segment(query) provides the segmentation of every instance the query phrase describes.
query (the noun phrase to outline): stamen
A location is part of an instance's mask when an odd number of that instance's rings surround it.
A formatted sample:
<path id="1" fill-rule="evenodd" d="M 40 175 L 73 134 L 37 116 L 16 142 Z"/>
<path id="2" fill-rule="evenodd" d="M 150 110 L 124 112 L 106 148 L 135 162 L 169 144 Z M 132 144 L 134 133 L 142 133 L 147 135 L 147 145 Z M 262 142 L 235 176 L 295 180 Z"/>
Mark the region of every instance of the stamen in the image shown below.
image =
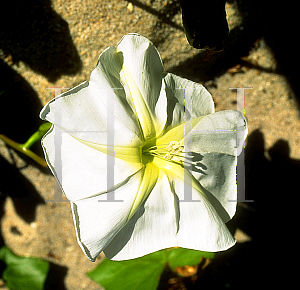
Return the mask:
<path id="1" fill-rule="evenodd" d="M 187 152 L 183 152 L 184 147 L 185 146 L 181 143 L 177 141 L 172 141 L 168 144 L 166 144 L 154 145 L 143 150 L 143 154 L 150 155 L 163 159 L 168 160 L 171 162 L 177 163 L 183 165 L 183 161 L 186 164 L 192 164 L 191 159 L 183 155 Z"/>
<path id="2" fill-rule="evenodd" d="M 167 147 L 166 147 L 168 151 L 164 157 L 164 158 L 175 161 L 180 162 L 182 162 L 183 156 L 181 155 L 184 148 L 184 147 L 180 142 L 176 141 L 171 141 Z"/>

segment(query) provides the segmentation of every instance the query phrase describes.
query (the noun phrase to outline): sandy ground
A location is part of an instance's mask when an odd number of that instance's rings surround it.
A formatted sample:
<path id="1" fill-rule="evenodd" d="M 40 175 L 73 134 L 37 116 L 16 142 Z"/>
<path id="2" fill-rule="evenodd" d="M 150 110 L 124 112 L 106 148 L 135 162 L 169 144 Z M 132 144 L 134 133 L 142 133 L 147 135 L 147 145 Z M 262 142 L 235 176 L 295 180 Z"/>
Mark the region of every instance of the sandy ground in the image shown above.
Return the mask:
<path id="1" fill-rule="evenodd" d="M 236 248 L 223 255 L 208 271 L 208 276 L 218 276 L 216 269 L 223 269 L 222 259 L 226 257 L 228 266 L 235 270 L 237 261 L 255 276 L 259 271 L 255 271 L 255 262 L 245 262 L 249 254 L 263 248 L 276 232 L 275 226 L 267 226 L 273 221 L 270 216 L 277 213 L 274 209 L 288 201 L 277 199 L 292 193 L 300 170 L 299 153 L 300 130 L 298 94 L 296 73 L 299 61 L 293 41 L 293 17 L 287 16 L 286 11 L 269 6 L 269 1 L 227 1 L 226 9 L 230 32 L 224 51 L 215 55 L 208 61 L 203 61 L 204 53 L 189 46 L 181 26 L 181 16 L 177 0 L 135 0 L 130 2 L 126 0 L 64 0 L 42 1 L 28 0 L 24 7 L 16 0 L 7 3 L 6 12 L 14 25 L 2 26 L 0 46 L 2 50 L 0 61 L 1 81 L 0 91 L 6 91 L 1 95 L 0 120 L 0 131 L 18 142 L 24 142 L 39 126 L 38 114 L 43 105 L 55 96 L 53 87 L 71 88 L 87 79 L 95 66 L 99 55 L 106 47 L 116 45 L 124 34 L 135 32 L 147 37 L 157 46 L 165 66 L 165 70 L 204 84 L 213 96 L 217 111 L 236 108 L 236 90 L 228 88 L 241 87 L 247 88 L 245 92 L 245 111 L 249 124 L 249 135 L 245 148 L 246 170 L 246 197 L 255 201 L 251 203 L 242 203 L 238 208 L 238 212 L 230 227 L 240 242 Z M 51 276 L 47 282 L 47 289 L 62 289 L 95 290 L 101 288 L 84 274 L 95 267 L 101 260 L 101 255 L 94 264 L 86 258 L 77 244 L 69 202 L 45 202 L 54 198 L 54 189 L 57 185 L 49 171 L 41 168 L 27 158 L 15 152 L 0 141 L 1 191 L 1 240 L 19 255 L 40 257 L 51 262 Z M 226 272 L 231 280 L 238 281 L 244 277 L 242 273 Z M 281 215 L 284 224 L 286 215 L 291 215 L 286 206 Z M 34 149 L 42 155 L 38 144 Z M 276 23 L 280 14 L 281 24 Z"/>

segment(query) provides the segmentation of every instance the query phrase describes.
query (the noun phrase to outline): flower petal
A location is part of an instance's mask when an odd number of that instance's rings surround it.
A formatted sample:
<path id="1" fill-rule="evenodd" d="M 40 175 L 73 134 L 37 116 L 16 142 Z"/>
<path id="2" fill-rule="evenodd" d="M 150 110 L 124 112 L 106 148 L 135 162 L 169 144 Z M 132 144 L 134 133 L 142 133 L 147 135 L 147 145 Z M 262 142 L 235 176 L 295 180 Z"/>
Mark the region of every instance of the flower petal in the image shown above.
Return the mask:
<path id="1" fill-rule="evenodd" d="M 164 68 L 159 54 L 157 50 L 154 46 L 148 39 L 137 34 L 128 34 L 122 38 L 120 42 L 117 46 L 118 57 L 121 58 L 122 68 L 121 81 L 131 100 L 127 100 L 132 106 L 139 120 L 145 138 L 154 138 L 153 133 L 157 136 L 160 134 L 165 124 L 167 117 L 166 107 L 167 105 L 167 101 L 162 81 L 164 74 Z"/>
<path id="2" fill-rule="evenodd" d="M 77 235 L 79 243 L 87 256 L 90 260 L 94 261 L 104 247 L 108 245 L 121 228 L 125 226 L 132 217 L 139 209 L 140 205 L 146 200 L 156 183 L 158 176 L 158 169 L 150 163 L 145 168 L 139 171 L 125 180 L 120 187 L 116 188 L 114 192 L 115 197 L 115 201 L 107 201 L 107 193 L 89 198 L 76 201 L 72 205 L 74 220 L 77 231 Z M 124 238 L 119 242 L 124 243 Z"/>
<path id="3" fill-rule="evenodd" d="M 177 246 L 204 251 L 219 251 L 224 250 L 234 245 L 235 241 L 224 223 L 222 219 L 206 197 L 194 188 L 192 190 L 192 198 L 194 202 L 183 201 L 185 197 L 184 190 L 185 188 L 183 180 L 169 171 L 160 170 L 160 178 L 145 202 L 137 211 L 130 221 L 124 226 L 104 250 L 106 257 L 113 260 L 124 260 L 136 258 L 161 249 Z"/>
<path id="4" fill-rule="evenodd" d="M 76 201 L 72 203 L 73 216 L 76 230 L 78 242 L 86 256 L 93 262 L 100 253 L 110 242 L 126 223 L 133 203 L 140 185 L 141 179 L 143 175 L 143 170 L 141 170 L 129 177 L 122 183 L 122 186 L 115 188 L 114 193 L 115 201 L 108 201 L 108 195 L 104 194 Z"/>
<path id="5" fill-rule="evenodd" d="M 146 199 L 149 195 L 156 184 L 157 181 L 159 176 L 159 169 L 154 165 L 150 162 L 145 165 L 145 167 L 143 177 L 134 201 L 131 208 L 128 218 L 128 220 L 130 220 L 140 206 Z"/>
<path id="6" fill-rule="evenodd" d="M 235 239 L 234 239 L 218 213 L 207 198 L 200 192 L 196 190 L 195 185 L 191 189 L 191 199 L 184 202 L 186 186 L 184 181 L 177 178 L 177 176 L 173 178 L 174 184 L 174 190 L 181 201 L 179 204 L 180 217 L 179 222 L 179 230 L 177 234 L 178 246 L 185 248 L 211 252 L 223 251 L 231 247 L 235 244 Z"/>
<path id="7" fill-rule="evenodd" d="M 126 161 L 136 163 L 140 163 L 142 162 L 141 153 L 141 147 L 131 147 L 121 146 L 107 145 L 97 144 L 90 142 L 81 140 L 74 137 L 77 140 L 85 145 L 90 147 L 101 152 L 109 155 L 114 157 L 115 158 L 121 159 Z"/>
<path id="8" fill-rule="evenodd" d="M 142 138 L 138 123 L 132 110 L 130 105 L 127 101 L 125 92 L 120 80 L 121 65 L 114 47 L 110 47 L 103 52 L 100 56 L 96 69 L 91 73 L 90 82 L 86 82 L 62 94 L 46 104 L 40 114 L 41 118 L 50 122 L 63 129 L 76 138 L 86 141 L 98 144 L 107 144 L 110 137 L 113 138 L 114 145 L 121 146 L 134 146 L 141 145 Z"/>
<path id="9" fill-rule="evenodd" d="M 197 118 L 206 115 L 214 113 L 214 104 L 212 98 L 210 94 L 202 85 L 180 77 L 170 73 L 168 73 L 164 78 L 165 87 L 167 95 L 168 102 L 168 106 L 167 110 L 168 114 L 167 127 L 171 126 L 172 127 L 176 126 L 192 118 Z"/>
<path id="10" fill-rule="evenodd" d="M 154 117 L 153 117 L 149 108 L 138 87 L 129 70 L 125 64 L 122 64 L 122 70 L 123 74 L 121 74 L 124 80 L 124 88 L 128 88 L 127 95 L 130 95 L 132 106 L 140 125 L 142 134 L 144 139 L 154 138 L 156 136 L 155 121 Z"/>
<path id="11" fill-rule="evenodd" d="M 165 163 L 164 170 L 168 176 L 172 191 L 176 194 L 179 205 L 178 211 L 179 213 L 177 238 L 178 246 L 186 248 L 204 251 L 213 252 L 225 250 L 234 245 L 235 241 L 226 226 L 224 222 L 229 220 L 228 218 L 228 214 L 222 205 L 220 201 L 201 185 L 187 169 L 178 164 L 165 161 L 157 158 L 154 163 L 156 164 L 160 163 L 160 168 L 163 168 L 163 163 Z"/>
<path id="12" fill-rule="evenodd" d="M 193 175 L 209 193 L 206 193 L 211 203 L 216 209 L 220 209 L 219 213 L 223 220 L 225 222 L 229 221 L 234 215 L 236 211 L 237 190 L 236 177 L 237 171 L 236 167 L 237 163 L 237 158 L 236 156 L 219 153 L 205 153 L 199 154 L 194 153 L 192 158 L 193 162 L 192 171 Z M 220 207 L 226 210 L 226 214 L 221 215 L 220 212 L 222 212 Z"/>
<path id="13" fill-rule="evenodd" d="M 241 112 L 233 110 L 226 111 L 222 111 L 212 114 L 206 116 L 195 125 L 191 131 L 185 137 L 188 143 L 189 148 L 194 152 L 215 152 L 228 154 L 237 156 L 241 153 L 248 130 L 246 120 Z"/>
<path id="14" fill-rule="evenodd" d="M 193 128 L 202 120 L 204 116 L 202 116 L 197 118 L 190 120 L 192 121 L 182 123 L 176 126 L 171 128 L 164 134 L 158 138 L 157 137 L 156 145 L 162 145 L 166 144 L 167 145 L 172 141 L 177 141 L 183 143 L 181 144 L 185 144 L 184 140 L 184 136 L 187 135 L 186 132 L 190 128 L 188 127 Z"/>
<path id="15" fill-rule="evenodd" d="M 113 260 L 124 260 L 136 258 L 164 248 L 172 247 L 177 245 L 176 237 L 177 227 L 176 220 L 177 220 L 175 208 L 178 204 L 171 190 L 167 176 L 160 170 L 160 177 L 155 186 L 143 205 L 139 208 L 129 222 L 124 227 L 114 238 L 104 250 L 106 257 Z"/>
<path id="16" fill-rule="evenodd" d="M 106 192 L 108 184 L 107 183 L 108 159 L 107 155 L 83 144 L 65 132 L 55 132 L 55 126 L 42 138 L 42 144 L 48 165 L 60 184 L 64 192 L 69 200 L 74 201 Z M 133 163 L 115 158 L 109 172 L 113 177 L 114 185 L 120 184 L 127 178 L 142 168 L 144 164 L 138 163 Z"/>

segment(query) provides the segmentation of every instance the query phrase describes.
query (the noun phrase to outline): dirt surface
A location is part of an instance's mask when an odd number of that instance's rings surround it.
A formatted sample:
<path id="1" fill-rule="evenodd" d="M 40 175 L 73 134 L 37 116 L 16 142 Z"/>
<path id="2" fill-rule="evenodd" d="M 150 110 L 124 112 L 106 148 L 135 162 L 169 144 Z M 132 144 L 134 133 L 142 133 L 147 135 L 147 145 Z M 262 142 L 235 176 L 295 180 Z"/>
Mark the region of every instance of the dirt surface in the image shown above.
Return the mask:
<path id="1" fill-rule="evenodd" d="M 293 36 L 294 18 L 286 11 L 293 11 L 293 3 L 282 9 L 271 6 L 269 1 L 227 1 L 226 9 L 230 32 L 223 52 L 213 55 L 209 61 L 204 61 L 204 53 L 189 46 L 182 28 L 179 4 L 177 0 L 80 0 L 26 1 L 26 6 L 17 0 L 10 0 L 4 9 L 8 16 L 9 25 L 1 26 L 0 57 L 1 87 L 0 132 L 19 142 L 24 142 L 40 125 L 38 114 L 43 105 L 55 96 L 53 87 L 71 88 L 88 79 L 97 62 L 99 54 L 108 46 L 115 46 L 124 34 L 135 32 L 149 38 L 158 48 L 166 70 L 203 84 L 212 94 L 217 110 L 236 109 L 237 101 L 236 90 L 228 88 L 245 87 L 245 112 L 250 128 L 245 150 L 246 170 L 246 198 L 255 201 L 251 203 L 242 203 L 235 218 L 229 226 L 238 238 L 238 256 L 247 259 L 247 255 L 266 245 L 264 241 L 270 239 L 276 232 L 275 226 L 268 226 L 278 204 L 284 202 L 278 198 L 293 191 L 300 169 L 300 151 L 299 92 L 297 86 L 297 70 L 299 63 Z M 95 290 L 101 288 L 84 274 L 95 267 L 101 260 L 101 255 L 94 264 L 85 257 L 77 243 L 69 202 L 44 202 L 54 199 L 54 189 L 57 185 L 49 170 L 42 169 L 29 159 L 7 147 L 0 141 L 1 191 L 1 240 L 18 255 L 41 257 L 51 262 L 51 274 L 46 289 L 60 289 Z M 235 270 L 236 249 L 225 255 Z M 240 265 L 253 269 L 242 259 L 237 259 Z M 38 145 L 33 149 L 41 155 L 41 149 Z M 287 207 L 281 215 L 284 223 Z M 218 264 L 214 267 L 223 268 Z"/>

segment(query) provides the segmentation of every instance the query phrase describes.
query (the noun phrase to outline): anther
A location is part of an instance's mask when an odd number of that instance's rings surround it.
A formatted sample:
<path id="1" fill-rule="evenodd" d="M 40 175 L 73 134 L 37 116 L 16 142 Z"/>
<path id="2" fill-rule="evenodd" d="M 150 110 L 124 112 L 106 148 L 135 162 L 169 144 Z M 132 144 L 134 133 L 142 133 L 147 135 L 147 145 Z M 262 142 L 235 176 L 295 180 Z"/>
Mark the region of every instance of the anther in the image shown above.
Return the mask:
<path id="1" fill-rule="evenodd" d="M 180 155 L 182 152 L 184 148 L 184 147 L 180 142 L 176 141 L 171 141 L 167 147 L 166 146 L 167 152 L 164 157 L 165 158 L 173 161 L 178 162 L 182 161 L 183 156 Z"/>

